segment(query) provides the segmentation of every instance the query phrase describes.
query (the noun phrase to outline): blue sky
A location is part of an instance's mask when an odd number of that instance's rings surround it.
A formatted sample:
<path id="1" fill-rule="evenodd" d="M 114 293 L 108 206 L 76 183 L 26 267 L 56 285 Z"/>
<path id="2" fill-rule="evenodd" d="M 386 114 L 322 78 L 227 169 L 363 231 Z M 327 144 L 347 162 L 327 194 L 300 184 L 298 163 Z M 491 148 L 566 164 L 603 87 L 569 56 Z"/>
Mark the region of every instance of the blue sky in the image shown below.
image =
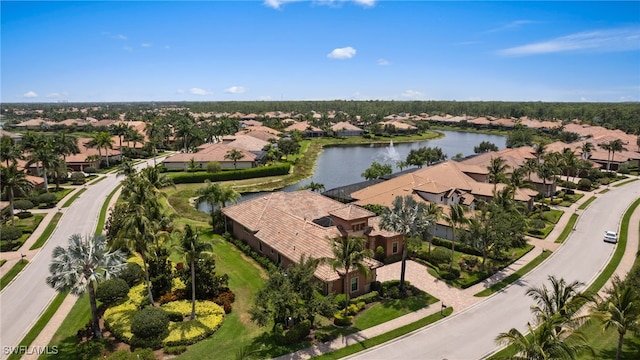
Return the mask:
<path id="1" fill-rule="evenodd" d="M 137 2 L 1 1 L 1 102 L 191 101 L 278 100 L 406 100 L 607 102 L 640 101 L 640 1 L 602 2 L 444 1 L 301 1 L 271 0 L 263 1 L 198 1 L 192 2 L 150 1 Z"/>

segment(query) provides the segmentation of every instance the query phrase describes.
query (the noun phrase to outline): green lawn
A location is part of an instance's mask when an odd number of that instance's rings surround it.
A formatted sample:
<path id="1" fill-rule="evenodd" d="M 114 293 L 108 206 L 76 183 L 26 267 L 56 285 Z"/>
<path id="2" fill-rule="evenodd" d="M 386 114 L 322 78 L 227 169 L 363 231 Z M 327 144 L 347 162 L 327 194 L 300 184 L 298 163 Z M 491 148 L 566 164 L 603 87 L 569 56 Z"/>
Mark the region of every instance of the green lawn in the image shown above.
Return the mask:
<path id="1" fill-rule="evenodd" d="M 533 260 L 515 272 L 499 282 L 482 291 L 479 292 L 473 295 L 479 297 L 485 297 L 491 295 L 496 292 L 506 287 L 514 282 L 519 279 L 534 268 L 551 255 L 551 251 L 544 251 Z"/>
<path id="2" fill-rule="evenodd" d="M 0 259 L 0 267 L 6 263 L 8 261 L 5 259 Z"/>
<path id="3" fill-rule="evenodd" d="M 77 360 L 76 347 L 78 340 L 76 335 L 78 330 L 84 328 L 91 319 L 88 295 L 85 294 L 78 299 L 61 325 L 54 334 L 52 339 L 49 344 L 51 346 L 58 346 L 58 354 L 42 355 L 38 359 L 65 360 Z"/>
<path id="4" fill-rule="evenodd" d="M 575 214 L 572 214 L 567 224 L 560 235 L 556 240 L 555 243 L 563 243 L 572 231 L 578 218 L 578 215 L 574 213 Z"/>
<path id="5" fill-rule="evenodd" d="M 49 191 L 54 193 L 56 196 L 56 202 L 58 202 L 62 200 L 65 197 L 72 191 L 75 189 L 71 188 L 61 188 L 57 191 L 56 192 L 54 188 L 50 188 Z"/>
<path id="6" fill-rule="evenodd" d="M 0 278 L 0 290 L 4 289 L 20 272 L 28 263 L 28 261 L 24 259 L 22 260 L 17 262 L 5 275 Z"/>
<path id="7" fill-rule="evenodd" d="M 41 222 L 46 215 L 41 213 L 38 213 L 28 218 L 20 219 L 14 224 L 25 233 L 32 233 L 37 227 Z"/>
<path id="8" fill-rule="evenodd" d="M 82 193 L 86 191 L 86 188 L 83 188 L 79 190 L 70 198 L 61 206 L 64 208 L 69 207 Z"/>
<path id="9" fill-rule="evenodd" d="M 38 248 L 42 247 L 49 238 L 56 227 L 58 222 L 62 215 L 62 212 L 57 212 L 47 226 L 43 232 L 36 241 L 30 248 L 30 250 L 38 249 Z"/>
<path id="10" fill-rule="evenodd" d="M 578 209 L 582 210 L 587 208 L 592 202 L 596 200 L 596 197 L 594 196 L 592 196 L 579 206 Z"/>
<path id="11" fill-rule="evenodd" d="M 95 233 L 102 233 L 106 219 L 107 209 L 108 211 L 108 206 L 112 198 L 121 186 L 121 183 L 114 188 L 114 189 L 108 196 L 102 206 L 99 216 L 98 222 L 96 228 Z"/>

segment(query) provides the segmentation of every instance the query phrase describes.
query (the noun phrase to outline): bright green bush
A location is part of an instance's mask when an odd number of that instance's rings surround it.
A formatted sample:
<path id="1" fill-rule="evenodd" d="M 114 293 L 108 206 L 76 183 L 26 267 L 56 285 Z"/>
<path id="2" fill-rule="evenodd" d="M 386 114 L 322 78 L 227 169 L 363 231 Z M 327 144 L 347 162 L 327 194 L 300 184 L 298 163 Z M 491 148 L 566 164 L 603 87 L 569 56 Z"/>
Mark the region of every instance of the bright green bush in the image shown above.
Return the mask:
<path id="1" fill-rule="evenodd" d="M 162 341 L 169 333 L 169 317 L 165 311 L 161 308 L 153 307 L 147 307 L 136 313 L 133 318 L 131 324 L 131 331 L 133 335 L 131 339 L 131 345 L 137 347 L 150 347 L 155 349 L 161 347 Z"/>
<path id="2" fill-rule="evenodd" d="M 96 290 L 96 299 L 109 306 L 126 297 L 130 289 L 126 281 L 120 278 L 112 278 L 99 283 L 99 284 Z"/>
<path id="3" fill-rule="evenodd" d="M 73 185 L 81 185 L 85 183 L 85 177 L 83 173 L 81 172 L 73 172 L 70 177 L 70 179 Z"/>
<path id="4" fill-rule="evenodd" d="M 84 170 L 84 172 L 88 174 L 92 174 L 97 173 L 97 169 L 94 167 L 85 167 Z"/>
<path id="5" fill-rule="evenodd" d="M 578 189 L 583 191 L 587 191 L 591 190 L 592 184 L 591 180 L 584 178 L 585 179 L 581 179 L 578 183 Z"/>
<path id="6" fill-rule="evenodd" d="M 380 299 L 379 292 L 377 291 L 373 291 L 356 298 L 351 299 L 350 302 L 352 304 L 357 304 L 361 302 L 363 302 L 365 305 L 376 301 Z"/>
<path id="7" fill-rule="evenodd" d="M 14 203 L 14 208 L 22 211 L 31 209 L 35 206 L 34 205 L 31 201 L 25 199 L 21 199 L 19 200 L 15 200 Z"/>
<path id="8" fill-rule="evenodd" d="M 184 353 L 187 349 L 188 348 L 184 345 L 179 345 L 177 346 L 167 346 L 163 348 L 163 352 L 166 354 L 173 355 L 178 355 Z"/>
<path id="9" fill-rule="evenodd" d="M 3 226 L 0 226 L 0 240 L 5 241 L 13 241 L 17 239 L 22 235 L 22 231 L 17 227 L 12 225 L 7 225 Z"/>
<path id="10" fill-rule="evenodd" d="M 126 281 L 130 288 L 141 282 L 144 278 L 144 271 L 141 266 L 136 263 L 131 262 L 127 262 L 127 264 L 120 273 L 118 277 Z"/>
<path id="11" fill-rule="evenodd" d="M 57 198 L 56 194 L 52 193 L 45 193 L 38 196 L 38 202 L 42 204 L 43 203 L 47 204 L 47 206 L 52 206 L 56 203 L 57 199 Z"/>
<path id="12" fill-rule="evenodd" d="M 346 316 L 345 317 L 344 312 L 340 311 L 334 314 L 334 324 L 337 326 L 348 326 L 352 324 L 353 322 L 353 316 L 348 315 Z"/>

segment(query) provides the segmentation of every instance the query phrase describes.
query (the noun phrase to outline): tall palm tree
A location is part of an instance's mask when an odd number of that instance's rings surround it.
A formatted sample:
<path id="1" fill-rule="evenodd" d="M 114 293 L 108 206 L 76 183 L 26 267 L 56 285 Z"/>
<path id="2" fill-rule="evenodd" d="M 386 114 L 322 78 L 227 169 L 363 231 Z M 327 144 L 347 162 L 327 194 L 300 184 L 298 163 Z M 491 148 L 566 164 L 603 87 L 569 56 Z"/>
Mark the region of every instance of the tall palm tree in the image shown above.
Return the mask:
<path id="1" fill-rule="evenodd" d="M 60 190 L 60 180 L 67 177 L 68 173 L 69 173 L 69 169 L 65 160 L 59 157 L 54 157 L 50 164 L 50 168 L 48 169 L 49 173 L 55 182 L 56 185 L 55 189 L 56 191 Z"/>
<path id="2" fill-rule="evenodd" d="M 574 151 L 569 148 L 564 148 L 561 157 L 561 163 L 563 171 L 567 177 L 567 181 L 569 181 L 569 177 L 576 173 L 578 165 L 577 164 L 577 159 L 575 155 Z"/>
<path id="3" fill-rule="evenodd" d="M 611 327 L 618 332 L 618 339 L 616 353 L 616 360 L 620 360 L 624 338 L 627 332 L 640 330 L 640 295 L 636 289 L 630 284 L 623 281 L 616 275 L 612 280 L 612 287 L 607 291 L 609 295 L 608 299 L 602 301 L 598 301 L 593 313 L 594 317 L 598 319 L 602 322 L 603 332 Z"/>
<path id="4" fill-rule="evenodd" d="M 105 149 L 106 164 L 109 168 L 109 161 L 108 150 L 113 148 L 113 140 L 110 133 L 103 131 L 93 135 L 92 140 L 87 143 L 87 146 L 94 148 L 97 148 L 99 153 L 100 157 L 102 157 L 102 153 L 101 149 Z"/>
<path id="5" fill-rule="evenodd" d="M 426 207 L 425 203 L 419 203 L 411 196 L 404 197 L 398 196 L 393 201 L 391 209 L 386 208 L 382 214 L 380 224 L 381 228 L 398 233 L 403 235 L 402 263 L 401 268 L 400 290 L 403 291 L 404 287 L 406 267 L 406 259 L 408 251 L 408 239 L 421 235 L 430 228 L 433 223 L 433 218 L 425 215 L 426 211 Z"/>
<path id="6" fill-rule="evenodd" d="M 123 122 L 112 125 L 109 129 L 112 135 L 117 136 L 118 136 L 119 142 L 119 148 L 122 153 L 122 142 L 124 137 L 131 128 L 131 126 Z"/>
<path id="7" fill-rule="evenodd" d="M 46 138 L 44 142 L 40 144 L 39 148 L 34 149 L 30 152 L 26 166 L 27 168 L 34 164 L 36 164 L 38 175 L 43 177 L 44 182 L 44 186 L 45 192 L 48 192 L 48 170 L 57 157 L 57 155 L 54 151 L 52 142 L 50 138 Z"/>
<path id="8" fill-rule="evenodd" d="M 197 229 L 193 229 L 188 223 L 185 227 L 181 237 L 181 248 L 185 255 L 185 259 L 189 264 L 191 275 L 192 307 L 190 319 L 193 320 L 196 316 L 195 311 L 196 289 L 195 268 L 198 261 L 201 257 L 203 252 L 208 251 L 212 249 L 212 244 L 204 242 L 199 239 L 199 235 Z"/>
<path id="9" fill-rule="evenodd" d="M 171 179 L 165 174 L 161 172 L 159 168 L 155 167 L 146 167 L 141 170 L 139 174 L 140 174 L 141 178 L 147 181 L 157 190 L 170 186 L 175 188 L 175 185 Z"/>
<path id="10" fill-rule="evenodd" d="M 74 154 L 79 154 L 80 150 L 78 146 L 78 141 L 77 137 L 69 135 L 63 132 L 59 132 L 54 134 L 53 139 L 53 143 L 54 151 L 58 154 L 62 155 L 62 157 L 66 162 L 66 156 Z"/>
<path id="11" fill-rule="evenodd" d="M 229 203 L 235 203 L 240 198 L 240 194 L 230 187 L 221 185 L 218 183 L 212 183 L 208 180 L 205 181 L 205 186 L 196 190 L 195 194 L 198 195 L 195 202 L 197 207 L 204 203 L 210 206 L 211 226 L 215 229 L 215 225 L 214 223 L 216 215 L 216 211 L 221 209 Z M 225 228 L 226 230 L 226 223 Z"/>
<path id="12" fill-rule="evenodd" d="M 506 181 L 506 174 L 510 167 L 502 157 L 498 157 L 496 158 L 492 158 L 489 166 L 486 167 L 489 172 L 488 179 L 490 183 L 494 184 L 494 191 L 496 188 L 498 183 Z"/>
<path id="13" fill-rule="evenodd" d="M 611 160 L 613 162 L 614 158 L 616 152 L 620 152 L 627 149 L 623 146 L 623 144 L 622 140 L 618 139 L 615 140 L 610 142 Z"/>
<path id="14" fill-rule="evenodd" d="M 591 349 L 588 344 L 586 338 L 579 332 L 574 332 L 572 338 L 567 338 L 568 333 L 564 333 L 560 336 L 554 334 L 553 325 L 549 323 L 543 323 L 536 328 L 528 322 L 527 327 L 527 335 L 514 328 L 505 333 L 500 333 L 496 338 L 496 342 L 500 345 L 508 345 L 514 347 L 517 352 L 515 356 L 510 357 L 510 359 L 519 360 L 535 360 L 562 359 L 573 360 L 578 358 L 578 354 Z"/>
<path id="15" fill-rule="evenodd" d="M 95 295 L 95 285 L 103 280 L 118 274 L 125 265 L 125 255 L 121 251 L 108 251 L 106 238 L 100 233 L 83 239 L 79 234 L 73 234 L 69 239 L 67 248 L 57 246 L 52 253 L 53 260 L 49 267 L 51 275 L 46 278 L 46 283 L 59 292 L 68 291 L 75 295 L 80 295 L 88 291 L 91 310 L 93 329 L 95 338 L 102 338 Z"/>
<path id="16" fill-rule="evenodd" d="M 124 247 L 138 254 L 142 260 L 148 296 L 152 306 L 155 304 L 151 288 L 150 276 L 148 266 L 150 254 L 153 246 L 156 242 L 156 235 L 159 228 L 156 221 L 150 216 L 147 208 L 141 204 L 129 202 L 126 210 L 127 216 L 125 216 L 121 227 L 117 234 L 117 241 L 113 244 L 117 247 Z"/>
<path id="17" fill-rule="evenodd" d="M 349 304 L 350 294 L 350 286 L 349 275 L 351 270 L 355 268 L 356 272 L 369 277 L 370 271 L 368 266 L 364 263 L 365 259 L 373 256 L 373 252 L 366 247 L 366 239 L 348 236 L 344 236 L 332 239 L 332 249 L 334 257 L 330 259 L 326 259 L 330 264 L 333 270 L 338 272 L 343 281 L 344 289 L 346 298 L 345 307 L 345 315 Z"/>
<path id="18" fill-rule="evenodd" d="M 564 279 L 558 279 L 553 276 L 549 276 L 550 288 L 543 284 L 541 287 L 531 287 L 527 290 L 526 294 L 535 300 L 536 305 L 532 307 L 532 311 L 537 318 L 539 322 L 551 322 L 555 325 L 554 330 L 557 336 L 565 326 L 572 330 L 585 321 L 585 317 L 581 316 L 577 316 L 580 306 L 587 298 L 577 290 L 585 284 L 576 280 L 568 284 Z"/>
<path id="19" fill-rule="evenodd" d="M 27 180 L 25 172 L 18 170 L 17 165 L 14 163 L 5 168 L 6 167 L 1 167 L 0 176 L 0 187 L 4 193 L 6 193 L 9 204 L 9 212 L 11 219 L 11 224 L 15 224 L 14 217 L 14 208 L 15 194 L 25 194 L 33 188 L 33 184 Z"/>
<path id="20" fill-rule="evenodd" d="M 228 159 L 233 161 L 234 166 L 237 170 L 237 161 L 241 159 L 245 156 L 240 150 L 236 149 L 232 149 L 227 152 L 224 156 L 225 159 Z"/>
<path id="21" fill-rule="evenodd" d="M 585 159 L 585 160 L 589 158 L 591 153 L 595 148 L 595 147 L 592 142 L 585 141 L 581 147 L 582 154 L 582 158 Z"/>
<path id="22" fill-rule="evenodd" d="M 22 150 L 19 144 L 15 143 L 14 139 L 8 136 L 2 136 L 0 139 L 0 162 L 4 162 L 8 168 L 10 162 L 12 163 L 16 163 L 18 159 L 23 159 L 23 155 Z"/>
<path id="23" fill-rule="evenodd" d="M 466 210 L 464 206 L 459 204 L 453 204 L 450 208 L 449 215 L 444 215 L 444 219 L 448 222 L 452 230 L 452 240 L 451 245 L 452 255 L 450 265 L 450 269 L 453 269 L 455 250 L 456 234 L 460 227 L 469 223 L 468 219 L 465 215 Z"/>
<path id="24" fill-rule="evenodd" d="M 439 206 L 433 202 L 428 202 L 425 211 L 425 215 L 431 218 L 431 224 L 428 229 L 427 233 L 426 233 L 428 241 L 428 252 L 430 255 L 432 242 L 434 235 L 435 225 L 437 224 L 438 220 L 442 218 L 443 214 L 443 208 Z"/>
<path id="25" fill-rule="evenodd" d="M 541 142 L 534 144 L 534 154 L 537 160 L 538 164 L 540 164 L 546 155 L 546 144 L 542 142 Z"/>
<path id="26" fill-rule="evenodd" d="M 531 181 L 531 174 L 536 172 L 538 166 L 538 162 L 537 159 L 533 158 L 529 158 L 524 163 L 522 168 L 526 173 L 529 181 Z"/>

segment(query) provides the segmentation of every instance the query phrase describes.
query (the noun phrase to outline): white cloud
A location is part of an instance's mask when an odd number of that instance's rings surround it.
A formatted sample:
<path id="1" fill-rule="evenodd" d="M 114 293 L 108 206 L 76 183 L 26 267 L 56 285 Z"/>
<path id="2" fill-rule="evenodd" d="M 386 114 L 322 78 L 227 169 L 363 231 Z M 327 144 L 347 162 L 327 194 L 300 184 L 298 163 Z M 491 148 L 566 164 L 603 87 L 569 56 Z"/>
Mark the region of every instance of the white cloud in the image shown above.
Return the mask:
<path id="1" fill-rule="evenodd" d="M 190 94 L 202 96 L 211 94 L 211 92 L 205 90 L 200 88 L 192 88 L 188 90 Z"/>
<path id="2" fill-rule="evenodd" d="M 536 21 L 528 20 L 516 20 L 509 23 L 493 29 L 487 30 L 487 32 L 497 32 L 509 30 L 514 29 L 516 29 L 524 25 L 533 24 L 537 23 Z"/>
<path id="3" fill-rule="evenodd" d="M 367 7 L 373 7 L 375 4 L 376 0 L 354 0 L 354 2 L 360 5 Z"/>
<path id="4" fill-rule="evenodd" d="M 390 62 L 388 60 L 381 58 L 377 60 L 377 64 L 381 66 L 386 66 L 390 64 Z"/>
<path id="5" fill-rule="evenodd" d="M 410 99 L 417 99 L 421 97 L 422 97 L 423 93 L 418 91 L 412 90 L 405 90 L 401 95 L 402 97 Z"/>
<path id="6" fill-rule="evenodd" d="M 22 97 L 27 98 L 35 98 L 39 96 L 36 92 L 32 91 L 28 91 L 22 95 Z"/>
<path id="7" fill-rule="evenodd" d="M 599 52 L 611 52 L 637 50 L 640 49 L 640 28 L 627 28 L 623 29 L 600 30 L 577 33 L 545 41 L 504 49 L 497 52 L 501 55 L 510 56 L 520 56 L 578 51 Z"/>
<path id="8" fill-rule="evenodd" d="M 364 7 L 372 7 L 376 4 L 376 0 L 312 0 L 311 3 L 314 4 L 325 5 L 330 6 L 334 6 L 339 3 L 343 3 L 351 1 L 351 2 L 355 3 Z M 284 4 L 296 2 L 301 2 L 304 0 L 264 0 L 264 5 L 276 9 L 280 9 Z"/>
<path id="9" fill-rule="evenodd" d="M 326 56 L 333 59 L 349 59 L 355 56 L 356 54 L 356 49 L 353 48 L 349 46 L 350 47 L 338 48 L 337 48 L 332 51 Z"/>
<path id="10" fill-rule="evenodd" d="M 142 42 L 141 47 L 146 48 L 148 48 L 152 46 L 150 43 L 143 43 Z"/>
<path id="11" fill-rule="evenodd" d="M 244 87 L 240 86 L 233 86 L 224 90 L 225 93 L 238 94 L 240 94 L 246 92 L 246 90 Z"/>

